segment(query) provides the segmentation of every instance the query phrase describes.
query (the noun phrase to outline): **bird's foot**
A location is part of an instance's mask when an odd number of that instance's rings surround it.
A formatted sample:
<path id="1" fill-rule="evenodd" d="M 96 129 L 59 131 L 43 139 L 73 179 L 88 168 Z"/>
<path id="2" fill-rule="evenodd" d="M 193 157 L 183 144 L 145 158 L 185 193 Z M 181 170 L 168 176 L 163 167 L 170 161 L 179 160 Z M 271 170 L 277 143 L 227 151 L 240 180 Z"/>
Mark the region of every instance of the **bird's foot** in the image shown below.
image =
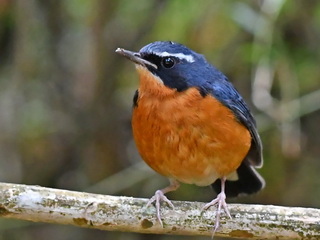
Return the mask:
<path id="1" fill-rule="evenodd" d="M 163 223 L 161 219 L 160 209 L 161 207 L 160 202 L 163 201 L 167 203 L 171 208 L 174 208 L 174 206 L 170 200 L 165 196 L 162 190 L 157 190 L 155 193 L 155 194 L 148 202 L 146 206 L 147 207 L 149 207 L 154 201 L 155 203 L 157 214 L 157 218 L 161 226 L 163 227 Z"/>
<path id="2" fill-rule="evenodd" d="M 211 207 L 212 206 L 217 205 L 216 215 L 215 226 L 214 224 L 213 235 L 214 235 L 220 225 L 220 221 L 221 209 L 223 208 L 225 212 L 230 219 L 232 219 L 232 218 L 228 209 L 228 207 L 226 201 L 226 196 L 224 191 L 221 192 L 221 193 L 216 196 L 218 197 L 203 206 L 202 211 L 203 211 Z"/>

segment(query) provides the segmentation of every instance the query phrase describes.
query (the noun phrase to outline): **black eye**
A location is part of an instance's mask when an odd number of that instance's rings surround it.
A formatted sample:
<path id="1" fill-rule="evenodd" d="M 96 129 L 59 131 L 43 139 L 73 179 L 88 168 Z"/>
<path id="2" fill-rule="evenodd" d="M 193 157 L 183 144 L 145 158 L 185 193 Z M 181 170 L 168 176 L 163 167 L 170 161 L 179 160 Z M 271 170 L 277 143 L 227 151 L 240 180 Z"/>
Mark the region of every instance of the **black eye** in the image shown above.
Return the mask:
<path id="1" fill-rule="evenodd" d="M 166 57 L 162 59 L 162 63 L 163 67 L 168 68 L 172 68 L 175 64 L 175 59 L 171 57 Z"/>

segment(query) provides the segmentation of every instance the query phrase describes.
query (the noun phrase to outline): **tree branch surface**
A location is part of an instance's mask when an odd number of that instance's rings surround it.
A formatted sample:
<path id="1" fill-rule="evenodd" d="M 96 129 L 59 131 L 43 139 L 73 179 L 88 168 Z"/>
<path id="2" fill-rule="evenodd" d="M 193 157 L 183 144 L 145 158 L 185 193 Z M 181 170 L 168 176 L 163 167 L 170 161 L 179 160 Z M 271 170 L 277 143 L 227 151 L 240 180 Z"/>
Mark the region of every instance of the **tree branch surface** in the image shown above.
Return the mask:
<path id="1" fill-rule="evenodd" d="M 194 202 L 173 201 L 175 208 L 171 209 L 164 203 L 162 207 L 162 216 L 164 227 L 162 228 L 156 219 L 156 212 L 153 206 L 146 208 L 147 199 L 103 195 L 33 186 L 16 184 L 0 183 L 0 216 L 6 218 L 20 219 L 29 221 L 71 225 L 110 231 L 125 231 L 129 232 L 163 234 L 194 235 L 204 235 L 211 236 L 215 217 L 215 207 L 201 213 L 204 203 Z M 216 236 L 251 239 L 320 239 L 320 209 L 263 205 L 229 204 L 232 220 L 222 214 L 221 225 L 215 234 Z"/>

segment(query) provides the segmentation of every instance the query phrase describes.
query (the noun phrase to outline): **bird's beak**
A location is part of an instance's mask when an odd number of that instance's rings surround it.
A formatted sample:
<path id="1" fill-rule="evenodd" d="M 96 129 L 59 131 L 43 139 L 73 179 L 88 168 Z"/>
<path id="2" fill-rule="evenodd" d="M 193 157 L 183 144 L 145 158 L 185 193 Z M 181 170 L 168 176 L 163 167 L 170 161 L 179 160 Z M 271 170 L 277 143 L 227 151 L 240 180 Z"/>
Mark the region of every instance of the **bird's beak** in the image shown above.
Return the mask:
<path id="1" fill-rule="evenodd" d="M 136 52 L 129 51 L 122 48 L 117 48 L 115 52 L 125 57 L 131 61 L 137 64 L 141 65 L 145 67 L 151 67 L 155 69 L 157 69 L 157 65 L 154 64 L 142 58 L 140 54 Z"/>

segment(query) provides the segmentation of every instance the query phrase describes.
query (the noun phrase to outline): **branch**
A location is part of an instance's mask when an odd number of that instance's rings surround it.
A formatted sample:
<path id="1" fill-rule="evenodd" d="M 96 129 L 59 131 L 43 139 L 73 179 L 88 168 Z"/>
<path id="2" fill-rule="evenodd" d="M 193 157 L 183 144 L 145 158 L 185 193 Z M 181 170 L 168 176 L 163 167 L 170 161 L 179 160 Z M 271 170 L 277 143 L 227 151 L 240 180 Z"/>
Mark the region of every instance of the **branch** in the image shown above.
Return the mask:
<path id="1" fill-rule="evenodd" d="M 123 231 L 145 233 L 190 235 L 211 235 L 215 216 L 215 209 L 206 210 L 201 214 L 200 210 L 204 203 L 174 201 L 175 209 L 170 209 L 166 206 L 162 206 L 162 213 L 164 228 L 160 226 L 155 217 L 156 213 L 153 207 L 145 208 L 148 200 L 128 197 L 120 197 L 62 190 L 34 186 L 0 183 L 0 216 L 7 218 L 21 219 L 36 222 L 42 222 L 62 224 L 113 231 Z M 233 219 L 228 219 L 223 215 L 221 222 L 221 226 L 216 233 L 216 236 L 257 239 L 320 239 L 320 209 L 289 207 L 254 205 L 230 204 L 229 208 Z"/>

